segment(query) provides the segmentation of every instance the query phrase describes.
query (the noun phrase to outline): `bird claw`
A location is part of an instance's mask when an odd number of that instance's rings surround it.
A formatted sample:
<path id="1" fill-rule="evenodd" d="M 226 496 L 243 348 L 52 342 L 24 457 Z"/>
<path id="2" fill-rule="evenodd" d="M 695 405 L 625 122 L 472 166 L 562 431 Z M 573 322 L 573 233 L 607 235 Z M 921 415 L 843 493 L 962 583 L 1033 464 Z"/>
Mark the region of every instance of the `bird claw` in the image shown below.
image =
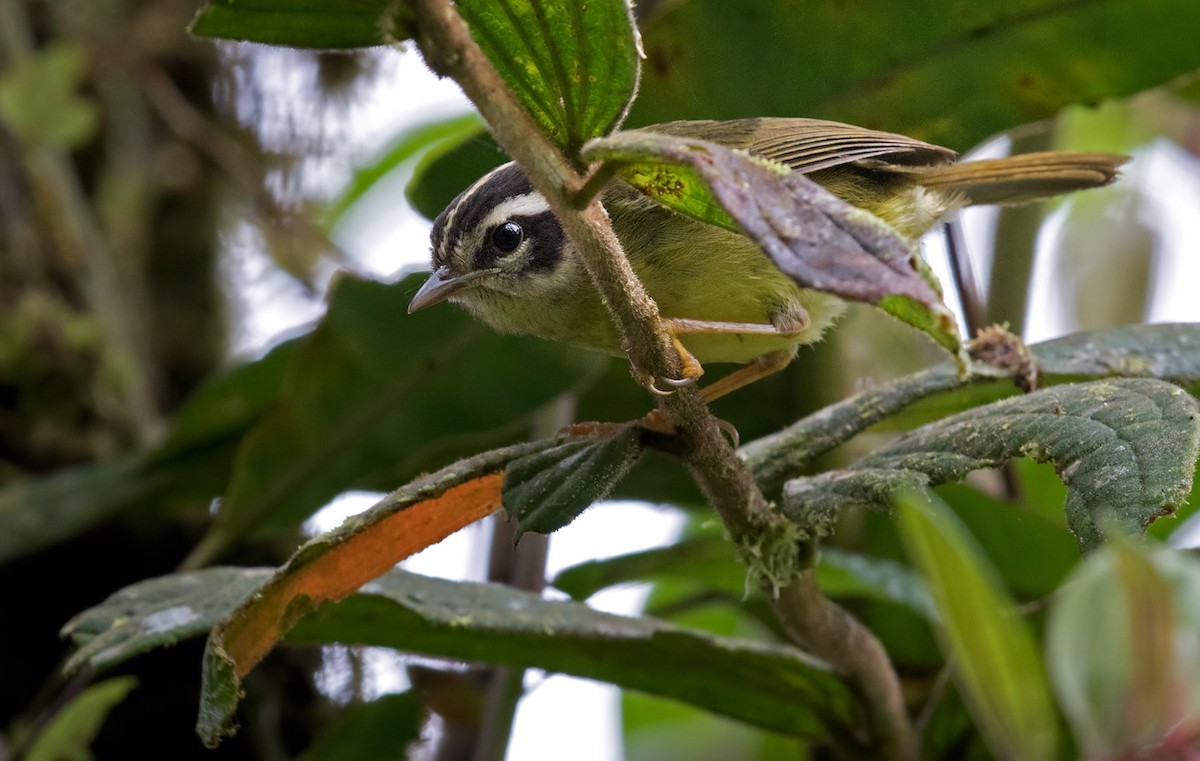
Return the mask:
<path id="1" fill-rule="evenodd" d="M 723 419 L 719 418 L 715 418 L 717 424 L 721 431 L 727 435 L 733 448 L 738 449 L 740 445 L 740 434 L 734 425 Z"/>
<path id="2" fill-rule="evenodd" d="M 694 385 L 697 381 L 697 377 L 686 377 L 677 379 L 675 378 L 664 377 L 656 379 L 656 382 L 660 381 L 676 389 Z"/>
<path id="3" fill-rule="evenodd" d="M 667 377 L 654 377 L 646 387 L 651 393 L 660 396 L 672 396 L 678 389 L 687 387 L 696 383 L 696 378 L 690 377 L 679 379 Z M 659 382 L 672 387 L 668 389 L 662 389 L 658 387 Z"/>
<path id="4" fill-rule="evenodd" d="M 683 378 L 676 378 L 661 376 L 655 376 L 645 371 L 629 357 L 631 373 L 636 381 L 650 392 L 658 396 L 671 396 L 676 390 L 694 385 L 705 370 L 690 352 L 686 349 L 678 338 L 672 334 L 672 342 L 679 356 L 683 369 Z M 628 346 L 623 344 L 622 347 L 628 355 Z M 671 387 L 666 389 L 662 388 L 659 384 Z"/>
<path id="5" fill-rule="evenodd" d="M 645 388 L 653 394 L 661 397 L 665 397 L 673 395 L 677 389 L 675 388 L 664 390 L 657 387 L 658 380 L 670 381 L 672 379 L 664 379 L 652 378 L 649 383 L 644 384 Z"/>

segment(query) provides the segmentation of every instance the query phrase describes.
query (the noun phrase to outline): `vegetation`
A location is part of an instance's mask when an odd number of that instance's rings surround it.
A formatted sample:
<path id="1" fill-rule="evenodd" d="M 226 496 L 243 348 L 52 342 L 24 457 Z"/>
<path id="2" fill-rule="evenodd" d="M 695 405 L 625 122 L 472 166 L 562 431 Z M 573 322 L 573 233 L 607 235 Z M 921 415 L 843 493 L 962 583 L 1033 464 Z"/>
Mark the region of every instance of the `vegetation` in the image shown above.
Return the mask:
<path id="1" fill-rule="evenodd" d="M 963 149 L 1020 124 L 1012 142 L 1122 151 L 1194 128 L 1200 9 L 1192 0 L 943 4 L 659 2 L 590 1 L 516 0 L 210 0 L 190 22 L 193 35 L 330 51 L 411 41 L 433 70 L 457 80 L 483 117 L 432 123 L 409 133 L 318 210 L 270 187 L 263 147 L 225 133 L 205 103 L 221 70 L 210 45 L 180 38 L 188 4 L 113 3 L 103 25 L 36 3 L 0 0 L 0 167 L 14 190 L 0 201 L 0 397 L 14 401 L 0 420 L 0 579 L 16 603 L 7 620 L 0 748 L 30 758 L 109 757 L 148 747 L 164 757 L 399 758 L 417 741 L 429 711 L 443 717 L 440 757 L 502 758 L 525 668 L 579 675 L 625 687 L 626 752 L 630 758 L 1185 759 L 1200 753 L 1199 563 L 1166 540 L 1191 510 L 1200 440 L 1200 325 L 1111 325 L 1143 317 L 1155 235 L 1137 235 L 1137 159 L 1129 181 L 1058 207 L 1096 261 L 1080 271 L 1111 289 L 1078 303 L 1090 329 L 1031 346 L 996 328 L 967 345 L 908 241 L 855 216 L 810 183 L 791 184 L 734 152 L 698 163 L 682 141 L 634 139 L 617 128 L 673 119 L 805 114 L 889 129 Z M 409 202 L 430 217 L 501 156 L 495 144 L 523 165 L 579 249 L 640 369 L 677 378 L 679 359 L 593 197 L 598 181 L 665 180 L 680 192 L 657 199 L 712 223 L 754 231 L 759 205 L 730 201 L 733 186 L 820 225 L 842 224 L 859 255 L 877 259 L 860 306 L 830 340 L 780 374 L 714 405 L 746 440 L 737 450 L 692 388 L 656 400 L 674 435 L 638 426 L 652 399 L 629 378 L 628 365 L 527 338 L 497 336 L 450 308 L 405 314 L 419 274 L 389 285 L 346 275 L 334 280 L 320 324 L 252 361 L 217 369 L 223 324 L 215 315 L 218 177 L 231 180 L 245 212 L 278 246 L 281 266 L 305 278 L 331 227 L 390 170 L 418 156 Z M 549 582 L 574 600 L 545 599 L 540 540 L 606 497 L 647 499 L 688 515 L 688 530 L 671 546 L 574 566 Z M 315 689 L 316 646 L 333 642 L 481 664 L 474 672 L 410 665 L 411 692 L 337 705 Z M 1003 320 L 1020 332 L 1044 209 L 1001 213 L 986 300 L 959 289 L 973 328 Z M 503 509 L 495 553 L 521 538 L 501 586 L 425 578 L 393 568 L 399 560 Z M 390 492 L 368 511 L 301 545 L 300 524 L 348 490 Z M 654 584 L 644 617 L 616 617 L 585 606 L 594 592 L 631 581 Z M 324 52 L 320 71 L 357 73 L 339 57 Z M 850 395 L 843 387 L 862 374 L 887 379 Z M 37 583 L 69 575 L 71 589 Z"/>

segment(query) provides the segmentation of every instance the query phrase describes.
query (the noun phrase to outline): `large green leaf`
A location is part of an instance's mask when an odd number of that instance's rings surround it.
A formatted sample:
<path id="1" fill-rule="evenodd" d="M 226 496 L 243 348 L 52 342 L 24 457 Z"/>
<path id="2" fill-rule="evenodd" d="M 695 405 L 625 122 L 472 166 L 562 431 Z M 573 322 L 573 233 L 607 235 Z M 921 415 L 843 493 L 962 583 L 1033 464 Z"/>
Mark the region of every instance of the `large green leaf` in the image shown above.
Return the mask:
<path id="1" fill-rule="evenodd" d="M 901 427 L 932 420 L 1019 393 L 1008 372 L 976 363 L 969 378 L 960 378 L 954 367 L 946 363 L 899 379 L 833 404 L 778 432 L 746 444 L 741 451 L 766 494 L 777 493 L 786 479 L 799 474 L 816 458 L 865 430 L 891 418 Z M 1136 325 L 1077 333 L 1030 347 L 1038 365 L 1040 383 L 1045 386 L 1090 377 L 1124 376 L 1157 377 L 1200 393 L 1200 324 Z"/>
<path id="2" fill-rule="evenodd" d="M 228 539 L 251 527 L 260 535 L 296 524 L 340 492 L 355 488 L 386 491 L 433 466 L 482 449 L 511 441 L 523 434 L 529 415 L 558 395 L 584 383 L 603 367 L 604 359 L 533 339 L 499 336 L 450 307 L 407 315 L 407 302 L 422 278 L 415 275 L 391 286 L 343 276 L 333 287 L 328 314 L 297 349 L 277 405 L 244 437 L 215 530 Z"/>
<path id="3" fill-rule="evenodd" d="M 484 128 L 479 116 L 473 112 L 420 125 L 398 135 L 379 157 L 357 169 L 349 183 L 322 213 L 323 223 L 329 229 L 340 223 L 348 211 L 380 182 L 398 168 L 419 155 L 441 155 L 447 148 L 460 146 L 467 140 L 481 133 Z"/>
<path id="4" fill-rule="evenodd" d="M 231 731 L 230 723 L 241 693 L 240 682 L 303 615 L 330 601 L 343 599 L 414 553 L 440 541 L 456 531 L 501 509 L 503 470 L 513 460 L 552 445 L 554 441 L 540 441 L 484 452 L 424 475 L 385 496 L 370 509 L 347 520 L 337 528 L 306 543 L 250 598 L 230 612 L 210 633 L 202 666 L 202 697 L 198 729 L 207 744 L 215 745 L 221 736 Z"/>
<path id="5" fill-rule="evenodd" d="M 64 666 L 64 671 L 72 673 L 87 665 L 97 669 L 110 668 L 150 649 L 172 645 L 182 640 L 203 635 L 271 577 L 272 569 L 216 567 L 193 572 L 160 577 L 136 583 L 115 593 L 99 604 L 76 615 L 62 628 L 62 634 L 79 646 Z"/>
<path id="6" fill-rule="evenodd" d="M 1200 6 L 1190 0 L 1080 2 L 1076 0 L 988 0 L 956 4 L 933 0 L 897 3 L 886 0 L 863 0 L 853 3 L 763 3 L 752 0 L 693 0 L 670 4 L 642 22 L 649 61 L 631 123 L 638 125 L 684 118 L 729 118 L 755 116 L 815 116 L 897 131 L 964 149 L 1003 129 L 1051 116 L 1065 105 L 1128 96 L 1200 69 L 1200 49 L 1194 43 L 1194 30 L 1200 27 Z"/>
<path id="7" fill-rule="evenodd" d="M 627 0 L 590 0 L 586 3 L 573 0 L 460 0 L 456 7 L 471 29 L 470 33 L 542 130 L 572 158 L 589 138 L 608 134 L 623 120 L 637 89 L 640 61 L 640 42 Z"/>
<path id="8" fill-rule="evenodd" d="M 484 660 L 519 667 L 545 669 L 604 681 L 690 703 L 762 727 L 806 737 L 847 739 L 847 730 L 860 722 L 858 707 L 845 685 L 825 668 L 791 647 L 719 637 L 645 618 L 635 619 L 598 612 L 576 602 L 546 600 L 536 594 L 494 585 L 458 583 L 394 571 L 365 587 L 358 596 L 322 609 L 300 623 L 288 639 L 295 642 L 338 642 L 395 647 L 406 651 L 465 660 Z"/>
<path id="9" fill-rule="evenodd" d="M 518 537 L 527 530 L 548 534 L 568 524 L 595 502 L 606 497 L 637 461 L 642 451 L 639 429 L 634 425 L 604 426 L 593 435 L 568 437 L 554 446 L 537 451 L 512 462 L 506 470 L 503 488 L 503 498 L 506 512 L 518 521 Z"/>
<path id="10" fill-rule="evenodd" d="M 83 532 L 158 491 L 160 484 L 147 471 L 144 456 L 127 455 L 106 463 L 62 469 L 40 478 L 13 483 L 0 490 L 0 520 L 5 527 L 0 533 L 0 564 L 33 553 Z"/>
<path id="11" fill-rule="evenodd" d="M 285 368 L 296 342 L 286 342 L 257 361 L 236 367 L 207 380 L 184 404 L 171 423 L 166 440 L 152 451 L 131 453 L 110 461 L 60 470 L 38 478 L 13 483 L 0 490 L 0 521 L 7 527 L 0 535 L 0 564 L 66 540 L 120 514 L 139 509 L 163 510 L 175 504 L 208 504 L 227 484 L 237 441 L 262 413 L 277 401 Z"/>
<path id="12" fill-rule="evenodd" d="M 451 582 L 392 570 L 340 603 L 325 605 L 298 623 L 287 638 L 292 643 L 340 643 L 394 647 L 403 651 L 461 660 L 482 660 L 573 674 L 677 699 L 759 726 L 804 737 L 849 739 L 854 728 L 862 725 L 860 709 L 848 688 L 821 664 L 790 647 L 715 636 L 649 619 L 633 619 L 594 611 L 579 603 L 544 599 L 538 595 L 497 585 Z M 79 615 L 70 631 L 89 648 L 73 662 L 111 666 L 146 650 L 201 633 L 205 624 L 229 616 L 248 591 L 241 585 L 266 578 L 272 569 L 210 569 L 189 574 L 167 576 L 127 588 L 105 603 Z"/>
<path id="13" fill-rule="evenodd" d="M 343 49 L 382 45 L 411 37 L 411 17 L 404 3 L 391 0 L 209 0 L 191 23 L 189 30 L 193 35 L 294 47 L 322 49 Z"/>
<path id="14" fill-rule="evenodd" d="M 1019 599 L 1039 599 L 1056 591 L 1070 571 L 1080 560 L 1078 545 L 1067 526 L 1062 508 L 1065 498 L 1065 489 L 1051 466 L 1047 479 L 1056 500 L 1050 508 L 1054 513 L 1047 514 L 1030 505 L 996 499 L 964 484 L 947 484 L 937 489 L 937 494 L 948 503 L 986 554 L 1009 591 Z M 1019 495 L 1023 496 L 1030 487 L 1029 481 L 1020 481 Z M 1034 465 L 1029 461 L 1020 461 L 1024 465 Z"/>
<path id="15" fill-rule="evenodd" d="M 432 149 L 419 160 L 405 189 L 406 198 L 415 209 L 431 221 L 457 196 L 489 171 L 509 160 L 490 135 L 482 127 L 475 135 L 467 136 L 458 144 L 449 141 Z"/>
<path id="16" fill-rule="evenodd" d="M 598 560 L 588 561 L 564 569 L 552 580 L 552 585 L 578 600 L 583 600 L 604 589 L 617 585 L 641 582 L 659 582 L 665 579 L 694 582 L 711 590 L 728 592 L 734 599 L 745 594 L 745 569 L 736 559 L 734 548 L 723 536 L 703 535 L 685 539 L 674 545 Z M 833 548 L 823 548 L 815 568 L 819 585 L 825 594 L 832 597 L 866 598 L 897 603 L 927 617 L 933 614 L 932 604 L 922 581 L 907 567 L 894 561 L 875 558 Z"/>
<path id="17" fill-rule="evenodd" d="M 1048 761 L 1056 757 L 1058 741 L 1057 717 L 1039 652 L 1030 629 L 1017 615 L 1016 608 L 967 532 L 946 505 L 932 497 L 909 493 L 898 499 L 899 525 L 909 553 L 927 580 L 940 614 L 942 633 L 948 656 L 953 658 L 957 679 L 984 735 L 998 758 L 1028 761 Z"/>
<path id="18" fill-rule="evenodd" d="M 1169 513 L 1188 495 L 1200 445 L 1200 403 L 1177 386 L 1153 379 L 1117 379 L 1059 386 L 971 410 L 917 430 L 851 464 L 851 468 L 787 482 L 784 509 L 797 522 L 819 528 L 826 527 L 840 508 L 848 504 L 885 504 L 898 488 L 955 481 L 975 469 L 995 466 L 1017 456 L 1052 462 L 1069 488 L 1066 506 L 1068 523 L 1084 550 L 1099 544 L 1103 530 L 1113 525 L 1127 531 L 1142 531 L 1153 519 Z"/>
<path id="19" fill-rule="evenodd" d="M 941 0 L 896 3 L 889 0 L 862 0 L 851 5 L 723 0 L 657 3 L 640 19 L 648 58 L 637 99 L 627 123 L 633 127 L 681 119 L 726 119 L 760 116 L 821 117 L 904 133 L 964 150 L 1003 130 L 1051 116 L 1067 105 L 1129 96 L 1200 69 L 1200 54 L 1191 32 L 1200 26 L 1200 8 L 1191 0 L 1109 0 L 1100 3 L 1075 0 L 992 0 L 948 5 Z M 435 172 L 413 180 L 419 186 L 436 182 L 444 187 L 423 209 L 434 214 L 487 167 L 447 158 Z M 1118 146 L 1096 146 L 1100 150 L 1118 150 Z"/>
<path id="20" fill-rule="evenodd" d="M 582 155 L 590 161 L 600 161 L 634 187 L 661 204 L 699 220 L 747 235 L 770 257 L 777 267 L 801 286 L 875 305 L 925 332 L 965 362 L 954 317 L 943 303 L 937 282 L 924 265 L 913 243 L 871 214 L 842 201 L 800 173 L 709 141 L 643 131 L 628 131 L 591 141 Z"/>

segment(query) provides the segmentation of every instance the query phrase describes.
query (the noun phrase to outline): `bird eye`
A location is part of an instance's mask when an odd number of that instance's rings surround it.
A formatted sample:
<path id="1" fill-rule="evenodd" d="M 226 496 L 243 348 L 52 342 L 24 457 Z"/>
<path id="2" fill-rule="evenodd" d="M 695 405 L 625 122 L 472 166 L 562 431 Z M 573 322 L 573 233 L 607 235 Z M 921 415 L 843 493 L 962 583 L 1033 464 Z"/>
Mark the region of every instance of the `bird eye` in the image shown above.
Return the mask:
<path id="1" fill-rule="evenodd" d="M 494 246 L 503 253 L 509 253 L 517 249 L 523 239 L 523 230 L 520 225 L 512 221 L 508 221 L 500 225 L 493 230 L 491 234 L 491 240 Z"/>

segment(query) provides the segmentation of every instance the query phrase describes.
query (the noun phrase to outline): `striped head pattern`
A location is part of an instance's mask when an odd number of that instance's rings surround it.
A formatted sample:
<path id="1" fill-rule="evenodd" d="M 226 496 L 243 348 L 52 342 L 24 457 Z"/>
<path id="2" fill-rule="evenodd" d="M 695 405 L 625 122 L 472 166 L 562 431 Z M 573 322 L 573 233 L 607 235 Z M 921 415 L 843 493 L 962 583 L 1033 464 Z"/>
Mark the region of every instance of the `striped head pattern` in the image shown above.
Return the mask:
<path id="1" fill-rule="evenodd" d="M 472 300 L 502 294 L 510 296 L 534 296 L 539 289 L 535 281 L 552 279 L 564 257 L 565 235 L 544 197 L 534 190 L 518 165 L 508 163 L 490 172 L 457 197 L 434 221 L 431 236 L 433 274 L 411 302 L 410 311 L 445 300 L 455 301 L 470 307 Z"/>

